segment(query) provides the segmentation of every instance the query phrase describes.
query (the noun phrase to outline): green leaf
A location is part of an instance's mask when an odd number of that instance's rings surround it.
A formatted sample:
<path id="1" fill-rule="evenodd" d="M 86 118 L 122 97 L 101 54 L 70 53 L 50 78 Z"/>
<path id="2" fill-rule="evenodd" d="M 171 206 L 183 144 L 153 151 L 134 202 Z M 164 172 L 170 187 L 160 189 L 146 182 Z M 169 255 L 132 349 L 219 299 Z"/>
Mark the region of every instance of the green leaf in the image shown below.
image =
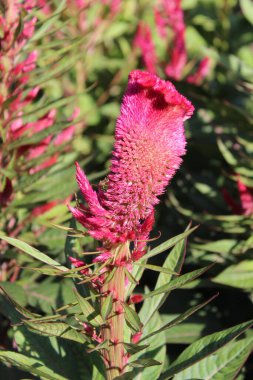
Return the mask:
<path id="1" fill-rule="evenodd" d="M 31 247 L 30 245 L 20 240 L 13 238 L 8 237 L 1 234 L 0 235 L 0 239 L 4 240 L 5 241 L 36 259 L 56 268 L 57 269 L 61 271 L 68 271 L 68 268 L 65 267 L 60 264 L 35 248 Z"/>
<path id="2" fill-rule="evenodd" d="M 167 371 L 161 375 L 160 380 L 165 380 L 169 379 L 176 374 L 198 362 L 204 358 L 212 354 L 230 342 L 243 333 L 253 325 L 253 320 L 237 325 L 233 327 L 207 336 L 195 342 L 185 349 L 173 363 L 169 367 Z"/>
<path id="3" fill-rule="evenodd" d="M 237 159 L 236 161 L 235 157 L 230 151 L 225 144 L 221 139 L 219 139 L 217 140 L 218 146 L 224 158 L 227 162 L 229 164 L 232 166 L 236 166 L 237 164 Z"/>
<path id="4" fill-rule="evenodd" d="M 75 294 L 80 307 L 85 318 L 87 322 L 96 327 L 97 327 L 101 326 L 104 322 L 102 317 L 101 316 L 88 301 L 84 298 L 76 291 L 75 290 Z"/>
<path id="5" fill-rule="evenodd" d="M 20 314 L 25 317 L 28 318 L 33 318 L 40 317 L 40 315 L 33 313 L 28 310 L 19 304 L 10 294 L 8 289 L 8 292 L 6 289 L 8 288 L 3 287 L 0 286 L 1 291 L 3 292 L 5 296 L 8 300 L 14 307 L 18 312 L 19 313 L 18 315 L 20 318 Z M 17 315 L 13 315 L 15 321 L 16 321 Z M 12 318 L 12 315 L 8 316 L 8 317 Z M 20 319 L 19 317 L 18 319 Z"/>
<path id="6" fill-rule="evenodd" d="M 125 312 L 125 317 L 126 321 L 129 325 L 135 332 L 139 332 L 141 330 L 142 326 L 142 324 L 138 315 L 134 309 L 125 303 L 123 303 L 123 307 Z"/>
<path id="7" fill-rule="evenodd" d="M 183 239 L 184 239 L 187 237 L 199 227 L 197 226 L 196 226 L 192 228 L 185 231 L 185 232 L 174 237 L 161 244 L 153 249 L 142 258 L 145 259 L 145 260 L 149 258 L 157 255 L 165 251 L 174 246 Z"/>
<path id="8" fill-rule="evenodd" d="M 30 329 L 35 332 L 41 334 L 39 335 L 50 336 L 59 337 L 65 339 L 71 340 L 76 342 L 83 343 L 87 341 L 87 337 L 74 329 L 73 329 L 67 324 L 63 322 L 41 322 L 37 323 L 28 321 L 24 321 L 24 324 Z"/>
<path id="9" fill-rule="evenodd" d="M 123 374 L 124 375 L 118 376 L 113 380 L 133 380 L 133 379 L 132 375 L 133 376 L 132 372 L 126 372 Z"/>
<path id="10" fill-rule="evenodd" d="M 104 39 L 107 40 L 113 40 L 116 38 L 117 38 L 123 34 L 128 30 L 129 26 L 127 23 L 123 22 L 113 22 L 115 23 L 111 23 L 109 28 L 105 31 L 104 35 Z"/>
<path id="11" fill-rule="evenodd" d="M 13 365 L 22 370 L 30 373 L 43 379 L 54 380 L 68 380 L 68 379 L 64 377 L 57 374 L 49 368 L 46 367 L 39 359 L 35 359 L 15 352 L 9 351 L 0 351 L 0 359 L 4 364 L 8 364 Z"/>
<path id="12" fill-rule="evenodd" d="M 143 345 L 127 343 L 124 343 L 124 346 L 127 352 L 131 355 L 133 355 L 149 347 L 149 345 Z"/>
<path id="13" fill-rule="evenodd" d="M 166 343 L 169 344 L 190 344 L 192 343 L 203 336 L 203 332 L 206 331 L 206 325 L 207 324 L 199 322 L 194 323 L 188 322 L 190 323 L 181 323 L 167 331 L 165 331 L 166 337 Z M 161 315 L 163 323 L 167 321 L 165 320 L 172 320 L 173 316 L 171 315 L 163 314 Z"/>
<path id="14" fill-rule="evenodd" d="M 126 276 L 131 283 L 137 285 L 138 283 L 138 282 L 130 272 L 130 271 L 127 270 L 127 268 L 124 268 L 124 271 Z"/>
<path id="15" fill-rule="evenodd" d="M 14 338 L 19 352 L 30 357 L 37 358 L 47 367 L 54 371 L 56 373 L 68 379 L 74 380 L 78 380 L 81 378 L 91 378 L 91 361 L 95 355 L 89 355 L 86 353 L 84 344 L 77 343 L 70 340 L 60 339 L 56 337 L 48 337 L 35 333 L 23 325 L 14 328 Z M 83 364 L 85 361 L 85 367 Z"/>
<path id="16" fill-rule="evenodd" d="M 253 25 L 253 5 L 251 0 L 240 0 L 240 6 L 243 14 L 248 21 Z"/>
<path id="17" fill-rule="evenodd" d="M 106 321 L 107 318 L 111 312 L 112 311 L 113 303 L 112 295 L 107 295 L 104 300 L 102 306 L 101 311 L 101 315 L 104 321 Z"/>
<path id="18" fill-rule="evenodd" d="M 173 271 L 180 273 L 183 263 L 185 255 L 186 245 L 187 240 L 184 238 L 179 241 L 174 247 L 164 262 L 163 268 L 168 268 Z M 154 314 L 165 301 L 169 293 L 164 294 L 160 294 L 153 297 L 151 301 L 149 299 L 149 307 L 147 308 L 143 304 L 143 308 L 141 309 L 141 316 L 144 326 L 148 323 Z M 172 274 L 159 273 L 160 274 L 156 283 L 155 290 L 166 284 L 167 286 L 174 277 Z M 142 310 L 146 311 L 142 314 Z"/>
<path id="19" fill-rule="evenodd" d="M 253 337 L 249 337 L 238 341 L 230 343 L 226 346 L 218 350 L 216 354 L 207 357 L 192 366 L 177 374 L 172 380 L 182 380 L 196 378 L 203 380 L 234 380 L 236 376 L 249 356 L 253 349 Z"/>
<path id="20" fill-rule="evenodd" d="M 141 342 L 161 332 L 173 327 L 177 325 L 193 314 L 197 311 L 205 306 L 215 298 L 216 298 L 218 294 L 216 294 L 206 301 L 198 305 L 194 306 L 171 321 L 160 328 L 147 335 L 139 341 Z"/>
<path id="21" fill-rule="evenodd" d="M 4 289 L 6 294 L 21 305 L 21 306 L 25 306 L 27 303 L 27 298 L 24 290 L 22 286 L 16 282 L 17 283 L 13 283 L 6 281 L 0 281 L 0 289 Z"/>
<path id="22" fill-rule="evenodd" d="M 154 359 L 148 358 L 142 358 L 144 359 L 139 359 L 128 363 L 128 367 L 129 366 L 136 368 L 144 368 L 154 366 L 161 365 L 161 363 Z"/>
<path id="23" fill-rule="evenodd" d="M 41 27 L 37 30 L 31 38 L 31 41 L 35 41 L 41 38 L 45 35 L 45 33 L 50 26 L 54 25 L 57 19 L 58 19 L 62 12 L 65 6 L 66 2 L 66 0 L 64 0 L 59 3 L 57 8 L 51 17 L 47 18 L 47 20 L 43 22 Z"/>
<path id="24" fill-rule="evenodd" d="M 148 347 L 137 353 L 132 356 L 132 360 L 143 359 L 154 359 L 161 363 L 165 363 L 166 359 L 166 349 L 165 332 L 160 332 L 160 333 L 152 337 L 147 341 Z M 133 374 L 131 380 L 158 379 L 163 369 L 163 365 L 157 366 L 148 367 L 144 369 L 140 370 L 136 368 L 133 370 Z M 143 330 L 142 337 L 144 337 L 162 326 L 160 316 L 158 312 L 155 312 L 149 323 L 143 326 Z M 141 312 L 142 317 L 149 312 L 150 306 L 150 301 L 149 299 L 144 302 L 142 309 L 141 308 L 142 314 Z"/>
<path id="25" fill-rule="evenodd" d="M 253 261 L 251 260 L 244 260 L 238 264 L 229 266 L 217 276 L 212 279 L 213 282 L 229 286 L 231 286 L 243 289 L 252 289 L 253 287 Z"/>
<path id="26" fill-rule="evenodd" d="M 108 351 L 108 341 L 106 340 L 104 341 L 103 341 L 95 346 L 95 347 L 86 351 L 89 353 L 90 353 L 101 350 L 102 349 L 107 349 Z"/>
<path id="27" fill-rule="evenodd" d="M 200 276 L 211 268 L 215 264 L 211 264 L 211 265 L 205 267 L 201 269 L 195 270 L 191 272 L 185 274 L 173 280 L 168 284 L 166 284 L 145 295 L 143 295 L 143 298 L 148 298 L 157 295 L 169 292 L 176 289 L 180 288 L 184 285 Z"/>
<path id="28" fill-rule="evenodd" d="M 178 275 L 178 273 L 174 272 L 171 270 L 160 266 L 148 264 L 143 264 L 136 262 L 132 264 L 135 265 L 143 267 L 144 269 L 148 269 L 154 271 L 161 272 L 167 274 L 174 275 Z"/>

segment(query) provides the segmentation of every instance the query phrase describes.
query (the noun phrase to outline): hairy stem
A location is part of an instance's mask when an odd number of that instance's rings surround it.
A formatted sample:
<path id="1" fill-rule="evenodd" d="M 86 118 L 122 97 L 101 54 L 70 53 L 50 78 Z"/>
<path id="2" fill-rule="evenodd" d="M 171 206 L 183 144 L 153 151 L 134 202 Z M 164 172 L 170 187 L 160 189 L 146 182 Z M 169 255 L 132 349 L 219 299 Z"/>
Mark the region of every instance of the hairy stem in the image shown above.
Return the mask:
<path id="1" fill-rule="evenodd" d="M 107 380 L 111 380 L 123 373 L 124 361 L 124 348 L 123 344 L 124 338 L 124 326 L 125 322 L 124 315 L 124 310 L 122 304 L 125 299 L 125 274 L 124 265 L 116 265 L 120 262 L 124 262 L 129 255 L 129 246 L 128 243 L 118 246 L 113 253 L 115 258 L 115 272 L 111 280 L 104 284 L 103 289 L 103 293 L 112 295 L 113 299 L 113 308 L 107 319 L 105 327 L 102 330 L 102 337 L 103 341 L 107 340 L 109 344 L 109 350 L 103 349 L 103 355 L 106 367 L 107 376 Z M 102 300 L 101 308 L 106 297 L 105 295 Z"/>

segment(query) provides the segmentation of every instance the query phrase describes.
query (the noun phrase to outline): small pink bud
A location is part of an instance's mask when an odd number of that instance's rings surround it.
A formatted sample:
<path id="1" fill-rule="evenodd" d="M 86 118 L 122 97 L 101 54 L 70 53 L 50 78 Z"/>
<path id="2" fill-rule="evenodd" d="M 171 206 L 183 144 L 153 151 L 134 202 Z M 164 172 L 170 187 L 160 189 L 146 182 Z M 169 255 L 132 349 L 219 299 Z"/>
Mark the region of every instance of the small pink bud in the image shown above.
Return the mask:
<path id="1" fill-rule="evenodd" d="M 134 294 L 136 295 L 131 295 L 130 299 L 129 300 L 129 304 L 136 304 L 142 302 L 143 300 L 144 299 L 142 294 Z"/>
<path id="2" fill-rule="evenodd" d="M 137 344 L 141 338 L 142 334 L 141 330 L 140 332 L 138 332 L 133 335 L 131 340 L 133 344 Z"/>

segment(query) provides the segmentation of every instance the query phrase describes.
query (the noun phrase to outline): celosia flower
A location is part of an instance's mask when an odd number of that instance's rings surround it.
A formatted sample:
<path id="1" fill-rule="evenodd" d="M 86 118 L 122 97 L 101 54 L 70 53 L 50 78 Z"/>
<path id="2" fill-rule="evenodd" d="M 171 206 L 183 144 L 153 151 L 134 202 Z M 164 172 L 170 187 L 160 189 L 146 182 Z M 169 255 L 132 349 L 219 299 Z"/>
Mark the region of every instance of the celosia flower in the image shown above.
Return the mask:
<path id="1" fill-rule="evenodd" d="M 230 194 L 225 187 L 222 191 L 224 199 L 226 202 L 230 207 L 235 214 L 248 216 L 253 214 L 253 189 L 252 187 L 248 187 L 238 178 L 237 182 L 237 186 L 240 200 L 239 204 Z"/>
<path id="2" fill-rule="evenodd" d="M 205 77 L 208 75 L 210 68 L 210 64 L 211 62 L 209 57 L 206 57 L 201 60 L 197 69 L 193 74 L 188 76 L 186 79 L 188 83 L 191 83 L 196 85 L 200 85 Z"/>
<path id="3" fill-rule="evenodd" d="M 184 13 L 181 4 L 181 0 L 159 0 L 154 7 L 154 17 L 157 31 L 161 38 L 165 40 L 167 39 L 168 27 L 172 33 L 172 37 L 168 52 L 170 57 L 168 62 L 164 69 L 167 76 L 173 79 L 178 80 L 183 80 L 184 70 L 188 60 L 188 56 L 185 39 L 186 27 L 184 20 Z M 150 27 L 142 22 L 139 23 L 134 43 L 136 47 L 140 48 L 143 61 L 145 68 L 152 73 L 156 73 L 156 69 L 158 65 L 155 48 Z M 205 56 L 200 62 L 195 72 L 187 76 L 186 79 L 188 82 L 199 86 L 208 73 L 210 68 L 210 59 Z"/>
<path id="4" fill-rule="evenodd" d="M 115 141 L 111 169 L 105 187 L 99 186 L 98 192 L 93 190 L 86 176 L 77 163 L 77 180 L 87 206 L 80 206 L 76 208 L 70 207 L 73 215 L 88 231 L 90 235 L 99 240 L 103 241 L 105 247 L 129 240 L 134 240 L 140 256 L 144 253 L 145 242 L 153 225 L 153 219 L 154 207 L 159 201 L 158 197 L 164 192 L 166 186 L 179 167 L 185 152 L 185 140 L 183 122 L 191 116 L 194 108 L 188 100 L 178 92 L 170 82 L 162 80 L 150 73 L 136 70 L 130 73 L 128 86 L 122 102 L 121 112 L 116 124 Z"/>
<path id="5" fill-rule="evenodd" d="M 25 136 L 29 138 L 50 127 L 55 123 L 56 115 L 56 111 L 54 108 L 38 119 L 31 122 L 24 122 L 22 118 L 23 112 L 26 106 L 31 104 L 35 99 L 39 91 L 39 87 L 34 87 L 26 93 L 26 85 L 30 77 L 30 72 L 36 68 L 38 54 L 35 50 L 26 55 L 24 53 L 24 47 L 35 32 L 36 17 L 29 18 L 29 12 L 39 5 L 42 7 L 46 5 L 45 1 L 29 0 L 22 2 L 16 1 L 9 2 L 4 15 L 0 15 L 0 21 L 2 30 L 2 34 L 0 40 L 0 75 L 1 82 L 0 87 L 1 124 L 4 131 L 5 140 L 3 146 L 10 144 L 14 141 Z M 58 152 L 41 162 L 35 165 L 31 169 L 31 161 L 39 157 L 45 153 L 50 145 L 55 146 L 61 145 L 68 141 L 72 138 L 75 126 L 71 125 L 60 132 L 55 138 L 51 133 L 45 138 L 35 144 L 26 144 L 24 139 L 24 145 L 17 148 L 15 154 L 9 154 L 7 149 L 0 150 L 0 166 L 7 168 L 11 160 L 15 157 L 15 166 L 16 170 L 27 170 L 31 175 L 53 165 L 57 161 L 59 154 Z M 0 185 L 0 202 L 2 206 L 6 206 L 10 202 L 13 191 L 13 185 L 9 178 L 3 178 Z M 55 206 L 60 201 L 56 200 L 37 207 L 32 211 L 31 216 L 38 216 Z M 69 121 L 73 120 L 78 116 L 79 110 L 76 108 Z M 24 20 L 23 27 L 19 32 L 19 20 L 21 16 Z M 29 163 L 29 168 L 26 167 L 26 163 Z M 23 156 L 23 161 L 19 159 Z M 27 15 L 24 19 L 23 14 Z"/>
<path id="6" fill-rule="evenodd" d="M 102 3 L 109 6 L 110 10 L 110 14 L 113 16 L 117 14 L 120 10 L 121 2 L 121 0 L 102 0 Z"/>
<path id="7" fill-rule="evenodd" d="M 153 43 L 151 31 L 150 27 L 143 22 L 140 22 L 138 28 L 134 41 L 134 45 L 140 49 L 142 54 L 142 58 L 145 66 L 148 71 L 154 74 L 156 73 L 156 68 L 157 60 L 154 43 Z"/>
<path id="8" fill-rule="evenodd" d="M 171 55 L 169 64 L 166 66 L 165 71 L 168 76 L 177 80 L 181 78 L 183 70 L 186 64 L 187 60 L 187 54 L 185 42 L 185 29 L 184 16 L 183 11 L 181 7 L 181 0 L 168 1 L 164 0 L 163 5 L 168 19 L 168 23 L 173 31 L 174 37 L 172 43 Z"/>

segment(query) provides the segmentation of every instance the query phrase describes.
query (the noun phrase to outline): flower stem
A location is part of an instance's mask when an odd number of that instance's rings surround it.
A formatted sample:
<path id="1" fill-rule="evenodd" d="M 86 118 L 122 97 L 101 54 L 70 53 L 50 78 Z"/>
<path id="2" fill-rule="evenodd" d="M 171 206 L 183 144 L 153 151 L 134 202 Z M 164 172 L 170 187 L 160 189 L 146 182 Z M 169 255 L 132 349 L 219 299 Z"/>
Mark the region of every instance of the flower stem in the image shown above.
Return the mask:
<path id="1" fill-rule="evenodd" d="M 124 338 L 124 324 L 125 326 L 124 310 L 122 304 L 125 300 L 125 274 L 124 265 L 121 265 L 129 255 L 129 244 L 125 243 L 124 245 L 118 246 L 113 253 L 115 258 L 115 264 L 116 269 L 114 275 L 111 280 L 105 283 L 102 290 L 104 294 L 111 294 L 113 298 L 113 305 L 112 310 L 108 317 L 105 325 L 102 330 L 102 341 L 108 341 L 109 345 L 108 349 L 103 349 L 103 356 L 106 368 L 107 380 L 112 380 L 123 373 L 124 364 L 124 348 L 123 344 Z M 101 308 L 106 297 L 102 297 Z M 120 265 L 116 263 L 122 263 Z"/>

